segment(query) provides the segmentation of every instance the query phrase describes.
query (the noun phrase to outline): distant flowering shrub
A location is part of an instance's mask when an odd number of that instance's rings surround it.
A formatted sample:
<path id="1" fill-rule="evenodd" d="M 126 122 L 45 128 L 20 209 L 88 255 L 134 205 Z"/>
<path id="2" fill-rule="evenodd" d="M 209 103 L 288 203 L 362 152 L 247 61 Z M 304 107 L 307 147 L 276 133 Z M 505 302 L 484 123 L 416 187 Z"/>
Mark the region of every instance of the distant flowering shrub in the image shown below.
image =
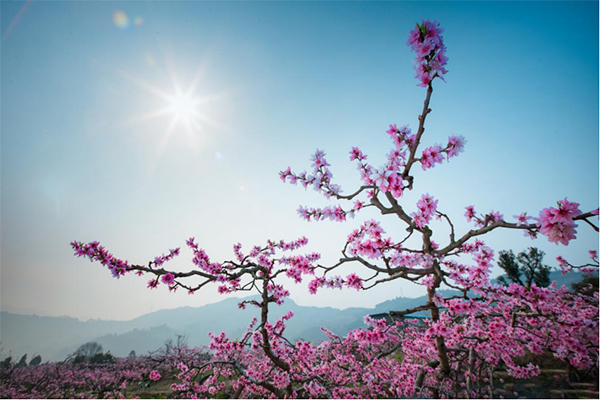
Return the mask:
<path id="1" fill-rule="evenodd" d="M 406 228 L 406 235 L 398 240 L 387 235 L 380 222 L 372 219 L 363 222 L 349 234 L 338 263 L 328 266 L 319 264 L 319 253 L 297 254 L 297 250 L 309 243 L 305 237 L 291 242 L 270 240 L 243 253 L 241 244 L 233 245 L 234 260 L 214 263 L 192 237 L 187 242 L 195 268 L 185 272 L 169 271 L 162 266 L 180 253 L 179 247 L 142 266 L 119 260 L 97 243 L 71 242 L 75 255 L 99 262 L 118 277 L 128 272 L 151 275 L 149 289 L 165 284 L 171 292 L 183 287 L 190 295 L 210 283 L 217 284 L 219 293 L 257 291 L 260 298 L 240 301 L 239 307 L 255 306 L 261 310 L 260 319 L 254 319 L 242 337 L 233 340 L 223 333 L 211 335 L 211 358 L 200 363 L 177 363 L 179 381 L 172 386 L 175 396 L 187 397 L 216 396 L 242 397 L 377 398 L 422 397 L 449 398 L 494 397 L 492 371 L 503 366 L 513 378 L 528 378 L 541 373 L 537 365 L 519 363 L 520 356 L 548 351 L 577 368 L 598 368 L 598 292 L 593 296 L 570 292 L 565 288 L 492 284 L 489 277 L 495 253 L 481 238 L 496 229 L 520 230 L 535 239 L 540 233 L 553 243 L 566 245 L 575 238 L 577 223 L 582 221 L 599 230 L 592 220 L 598 217 L 598 209 L 583 213 L 577 203 L 562 199 L 557 206 L 543 209 L 535 219 L 524 212 L 508 221 L 499 211 L 477 213 L 473 204 L 465 207 L 464 217 L 474 228 L 460 233 L 452 221 L 453 214 L 443 212 L 443 203 L 432 195 L 423 193 L 416 205 L 400 203 L 404 193 L 414 189 L 413 167 L 418 163 L 425 172 L 463 152 L 466 142 L 462 135 L 450 135 L 446 144 L 422 144 L 435 78 L 444 79 L 448 59 L 439 22 L 424 20 L 410 31 L 407 44 L 416 54 L 415 68 L 418 85 L 428 89 L 415 133 L 407 126 L 390 125 L 388 132 L 393 144 L 382 166 L 371 165 L 365 152 L 353 146 L 349 159 L 357 163 L 361 185 L 348 195 L 335 183 L 324 151 L 317 149 L 311 158 L 311 172 L 296 173 L 289 167 L 279 173 L 282 182 L 311 187 L 329 199 L 348 203 L 317 207 L 299 206 L 298 215 L 308 221 L 330 220 L 344 222 L 370 207 Z M 285 327 L 293 312 L 275 321 L 269 317 L 270 306 L 282 304 L 290 293 L 278 280 L 283 274 L 299 284 L 308 278 L 308 290 L 313 294 L 322 288 L 368 290 L 399 278 L 421 285 L 428 299 L 425 304 L 405 311 L 389 311 L 390 321 L 366 318 L 367 329 L 352 330 L 345 338 L 323 329 L 328 340 L 318 344 L 301 341 L 294 343 L 285 338 Z M 591 263 L 576 267 L 559 257 L 560 269 L 598 270 L 597 252 L 591 251 Z M 362 266 L 364 272 L 338 276 L 332 273 L 350 263 Z M 429 317 L 422 321 L 409 317 L 416 312 L 427 312 Z M 456 294 L 445 296 L 438 291 L 442 287 L 452 288 Z M 161 379 L 157 371 L 150 371 L 149 380 Z"/>
<path id="2" fill-rule="evenodd" d="M 4 364 L 0 370 L 0 398 L 126 398 L 128 393 L 135 392 L 148 386 L 146 378 L 150 369 L 158 367 L 162 369 L 165 367 L 156 364 L 147 358 L 140 357 L 135 359 L 128 358 L 122 359 L 117 359 L 112 363 L 93 364 L 89 363 L 76 363 L 69 361 L 58 363 L 48 363 L 20 368 Z M 151 371 L 157 374 L 159 371 Z"/>

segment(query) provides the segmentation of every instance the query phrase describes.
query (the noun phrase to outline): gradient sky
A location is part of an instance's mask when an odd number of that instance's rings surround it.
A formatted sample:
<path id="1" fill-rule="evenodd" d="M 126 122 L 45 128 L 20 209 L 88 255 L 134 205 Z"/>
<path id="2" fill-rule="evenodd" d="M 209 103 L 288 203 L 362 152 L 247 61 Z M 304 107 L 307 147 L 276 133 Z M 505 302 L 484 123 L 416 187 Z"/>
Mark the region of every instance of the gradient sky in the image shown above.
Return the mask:
<path id="1" fill-rule="evenodd" d="M 298 172 L 310 168 L 309 157 L 316 148 L 325 149 L 335 178 L 348 193 L 360 185 L 355 164 L 347 160 L 350 147 L 360 146 L 376 167 L 382 163 L 391 143 L 385 132 L 391 122 L 415 128 L 426 90 L 415 85 L 411 51 L 405 45 L 409 30 L 423 18 L 440 20 L 449 57 L 447 83 L 436 80 L 423 145 L 443 143 L 449 134 L 462 134 L 468 141 L 464 154 L 427 172 L 417 171 L 415 189 L 401 200 L 410 212 L 421 194 L 427 192 L 439 199 L 439 209 L 452 217 L 459 232 L 470 228 L 463 217 L 464 207 L 473 203 L 478 211 L 500 210 L 507 217 L 526 211 L 533 215 L 567 196 L 587 211 L 598 206 L 598 82 L 598 2 L 327 2 L 27 2 L 0 2 L 1 10 L 1 308 L 6 311 L 105 319 L 129 319 L 147 312 L 186 305 L 197 306 L 221 300 L 213 288 L 193 295 L 146 289 L 147 277 L 126 276 L 117 281 L 101 265 L 73 257 L 69 242 L 98 240 L 117 256 L 141 264 L 194 236 L 214 260 L 231 259 L 233 243 L 241 242 L 247 249 L 270 238 L 290 240 L 306 234 L 310 241 L 309 250 L 322 252 L 325 264 L 335 262 L 349 232 L 375 213 L 367 212 L 344 224 L 304 222 L 295 215 L 298 205 L 325 205 L 329 202 L 313 191 L 282 184 L 276 173 L 289 165 Z M 292 287 L 292 299 L 305 306 L 370 307 L 389 298 L 424 294 L 423 288 L 395 281 L 374 291 L 325 291 L 310 297 L 304 285 Z M 552 265 L 559 254 L 576 263 L 587 261 L 587 250 L 598 249 L 598 235 L 580 223 L 577 240 L 568 247 L 549 243 L 544 237 L 534 242 L 515 231 L 493 232 L 486 240 L 495 250 L 538 247 L 546 252 L 546 262 Z M 169 105 L 160 94 L 173 95 L 176 85 L 186 90 L 196 78 L 203 118 L 200 129 L 190 133 L 182 123 L 169 130 L 174 116 L 157 112 Z M 169 265 L 175 269 L 191 269 L 191 253 L 184 248 L 181 256 Z M 382 220 L 387 231 L 398 238 L 403 228 L 392 218 Z"/>

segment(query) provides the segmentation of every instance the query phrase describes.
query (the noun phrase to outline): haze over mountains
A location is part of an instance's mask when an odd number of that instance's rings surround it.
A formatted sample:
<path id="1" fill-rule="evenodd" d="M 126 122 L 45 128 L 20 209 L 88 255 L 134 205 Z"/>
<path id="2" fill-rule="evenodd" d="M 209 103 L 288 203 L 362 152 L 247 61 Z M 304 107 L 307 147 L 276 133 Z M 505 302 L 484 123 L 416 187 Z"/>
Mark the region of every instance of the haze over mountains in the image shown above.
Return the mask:
<path id="1" fill-rule="evenodd" d="M 249 306 L 244 310 L 240 310 L 237 305 L 240 299 L 232 298 L 220 302 L 200 307 L 184 307 L 153 312 L 128 321 L 80 320 L 68 317 L 45 317 L 33 315 L 24 315 L 0 312 L 0 335 L 3 357 L 10 352 L 14 358 L 26 353 L 31 357 L 35 354 L 40 354 L 44 360 L 57 361 L 64 359 L 82 344 L 91 341 L 101 343 L 105 351 L 110 350 L 113 355 L 122 357 L 127 356 L 132 349 L 139 355 L 159 349 L 168 339 L 173 339 L 178 335 L 185 335 L 190 346 L 207 346 L 210 340 L 208 333 L 225 331 L 230 337 L 241 337 L 253 317 L 259 317 L 259 309 Z M 270 318 L 279 318 L 290 310 L 294 312 L 294 317 L 288 322 L 286 332 L 288 338 L 295 340 L 301 339 L 316 342 L 327 339 L 320 328 L 324 327 L 336 333 L 343 335 L 352 329 L 364 326 L 363 320 L 365 315 L 414 306 L 421 304 L 426 300 L 422 297 L 415 299 L 401 298 L 383 303 L 373 309 L 361 308 L 352 308 L 341 310 L 329 307 L 303 307 L 288 299 L 283 306 L 275 306 L 270 311 Z"/>
<path id="2" fill-rule="evenodd" d="M 138 356 L 158 349 L 168 340 L 180 335 L 186 336 L 190 346 L 203 346 L 209 344 L 208 332 L 223 332 L 234 338 L 242 336 L 252 318 L 259 316 L 259 310 L 249 305 L 246 310 L 241 310 L 236 306 L 240 299 L 230 298 L 220 302 L 200 307 L 184 307 L 153 312 L 128 321 L 93 320 L 83 321 L 68 317 L 45 317 L 33 315 L 24 315 L 0 312 L 0 352 L 3 357 L 11 355 L 16 359 L 27 352 L 29 359 L 39 353 L 44 361 L 62 361 L 82 344 L 91 341 L 99 342 L 104 349 L 119 357 L 126 357 L 133 349 Z M 327 307 L 302 307 L 288 298 L 283 306 L 274 306 L 270 311 L 270 318 L 279 318 L 290 310 L 296 315 L 287 323 L 286 336 L 292 341 L 301 339 L 316 342 L 327 340 L 320 328 L 324 327 L 340 335 L 345 335 L 349 330 L 365 326 L 363 316 L 410 308 L 423 304 L 427 301 L 424 296 L 419 298 L 398 298 L 381 303 L 374 308 L 350 308 L 343 310 Z M 554 271 L 550 278 L 569 287 L 572 283 L 581 279 L 581 274 L 573 273 L 564 276 Z"/>

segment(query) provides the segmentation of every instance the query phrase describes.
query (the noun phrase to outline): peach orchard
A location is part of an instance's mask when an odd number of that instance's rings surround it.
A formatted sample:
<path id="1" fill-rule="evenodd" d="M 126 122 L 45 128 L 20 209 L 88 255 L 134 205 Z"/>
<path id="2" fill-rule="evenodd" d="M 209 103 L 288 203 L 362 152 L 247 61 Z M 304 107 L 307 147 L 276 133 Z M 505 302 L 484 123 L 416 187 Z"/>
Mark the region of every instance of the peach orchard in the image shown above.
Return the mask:
<path id="1" fill-rule="evenodd" d="M 424 102 L 416 129 L 392 124 L 387 132 L 392 144 L 383 166 L 373 166 L 361 149 L 351 148 L 349 158 L 357 164 L 361 185 L 348 193 L 335 184 L 324 150 L 313 153 L 310 173 L 285 169 L 278 174 L 283 182 L 312 188 L 338 204 L 322 208 L 300 206 L 297 213 L 308 221 L 334 220 L 342 223 L 369 207 L 406 229 L 405 237 L 389 238 L 378 220 L 368 220 L 349 233 L 338 263 L 323 266 L 317 253 L 304 254 L 300 251 L 309 239 L 271 241 L 245 250 L 240 243 L 233 246 L 233 259 L 216 262 L 191 238 L 186 241 L 195 267 L 185 272 L 170 270 L 165 265 L 181 252 L 179 247 L 145 264 L 134 264 L 117 258 L 97 242 L 71 242 L 75 255 L 99 262 L 117 278 L 130 272 L 151 277 L 147 285 L 152 289 L 164 285 L 171 291 L 186 290 L 192 293 L 214 283 L 222 294 L 246 291 L 258 293 L 260 297 L 240 302 L 240 307 L 259 307 L 260 317 L 249 322 L 245 335 L 234 340 L 223 333 L 211 335 L 210 360 L 189 357 L 178 365 L 178 381 L 171 386 L 175 397 L 304 397 L 317 398 L 434 397 L 467 398 L 493 396 L 495 368 L 505 368 L 513 378 L 532 378 L 541 372 L 532 362 L 522 366 L 518 361 L 522 355 L 549 353 L 579 369 L 598 371 L 598 292 L 591 297 L 563 288 L 493 284 L 489 279 L 495 253 L 484 241 L 485 235 L 495 230 L 510 229 L 533 238 L 544 236 L 549 242 L 567 246 L 576 236 L 579 223 L 597 230 L 598 210 L 581 210 L 578 203 L 565 198 L 546 208 L 508 217 L 496 211 L 480 212 L 471 204 L 460 210 L 441 210 L 435 197 L 424 192 L 416 205 L 402 202 L 404 192 L 413 190 L 415 169 L 429 170 L 461 154 L 467 141 L 461 136 L 450 136 L 445 144 L 427 144 L 425 129 L 435 82 L 444 81 L 448 59 L 439 23 L 425 20 L 410 31 L 407 43 L 416 55 L 415 68 L 418 85 L 424 88 Z M 340 337 L 325 330 L 328 340 L 320 343 L 292 342 L 285 337 L 286 322 L 294 316 L 292 312 L 274 322 L 269 316 L 270 309 L 282 304 L 290 294 L 279 279 L 285 275 L 300 285 L 307 282 L 310 293 L 329 288 L 368 290 L 395 280 L 405 280 L 421 285 L 427 296 L 426 303 L 414 309 L 390 312 L 397 322 L 365 318 L 367 326 Z M 598 271 L 598 253 L 590 251 L 590 263 L 578 267 L 561 258 L 560 267 L 564 270 Z M 460 233 L 452 219 L 463 214 L 473 228 Z M 409 315 L 416 312 L 428 312 L 424 325 L 416 323 Z M 343 274 L 345 266 L 360 264 L 363 273 Z M 443 236 L 434 230 L 432 221 L 446 225 Z M 454 289 L 455 295 L 446 297 L 440 294 L 441 286 Z M 409 246 L 418 238 L 418 246 Z"/>

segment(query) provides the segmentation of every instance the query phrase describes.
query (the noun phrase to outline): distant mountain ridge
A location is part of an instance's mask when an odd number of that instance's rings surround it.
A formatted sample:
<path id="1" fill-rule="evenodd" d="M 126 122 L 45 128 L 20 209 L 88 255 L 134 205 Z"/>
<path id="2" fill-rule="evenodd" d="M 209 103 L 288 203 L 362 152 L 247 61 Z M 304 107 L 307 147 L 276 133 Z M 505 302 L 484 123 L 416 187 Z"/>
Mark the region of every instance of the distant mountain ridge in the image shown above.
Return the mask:
<path id="1" fill-rule="evenodd" d="M 2 355 L 6 356 L 10 351 L 13 357 L 19 357 L 26 352 L 30 357 L 36 354 L 41 354 L 44 360 L 58 361 L 63 359 L 76 350 L 79 345 L 89 341 L 96 341 L 116 356 L 127 356 L 132 349 L 139 355 L 158 349 L 167 340 L 179 335 L 187 336 L 189 346 L 199 346 L 208 345 L 209 341 L 208 332 L 223 332 L 233 337 L 242 336 L 253 317 L 259 317 L 259 310 L 250 306 L 245 310 L 240 310 L 237 305 L 240 299 L 230 298 L 216 303 L 198 307 L 186 307 L 152 312 L 128 321 L 111 321 L 95 320 L 83 321 L 68 317 L 46 317 L 0 312 L 0 336 Z M 323 326 L 337 333 L 344 334 L 350 330 L 362 325 L 364 316 L 374 312 L 374 309 L 355 308 L 340 310 L 329 307 L 309 307 L 301 306 L 288 299 L 283 306 L 271 308 L 270 317 L 274 319 L 279 318 L 291 310 L 295 315 L 289 323 L 286 332 L 289 338 L 316 341 L 325 340 L 326 336 L 321 331 L 319 327 Z"/>
<path id="2" fill-rule="evenodd" d="M 241 337 L 253 317 L 259 317 L 259 310 L 251 306 L 244 310 L 237 308 L 239 298 L 229 298 L 216 303 L 198 307 L 183 307 L 152 312 L 128 321 L 80 320 L 68 317 L 48 317 L 0 312 L 0 351 L 5 358 L 9 353 L 15 358 L 27 353 L 30 359 L 39 353 L 45 361 L 61 361 L 83 344 L 92 340 L 102 344 L 105 351 L 110 350 L 114 356 L 125 357 L 133 350 L 140 355 L 159 349 L 166 340 L 182 335 L 187 336 L 189 346 L 203 346 L 209 343 L 208 332 L 223 332 L 232 337 Z M 397 298 L 380 303 L 373 308 L 350 308 L 343 310 L 326 307 L 314 307 L 302 306 L 289 299 L 281 307 L 273 307 L 270 311 L 270 318 L 279 318 L 291 310 L 296 315 L 287 323 L 286 336 L 291 340 L 303 340 L 318 342 L 327 338 L 320 328 L 324 327 L 335 333 L 343 336 L 350 330 L 364 326 L 364 316 L 415 307 L 426 303 L 426 297 L 416 298 Z M 581 279 L 581 274 L 575 273 L 564 275 L 554 271 L 550 277 L 560 285 L 568 286 Z M 440 291 L 447 296 L 452 295 L 453 291 Z"/>
<path id="3" fill-rule="evenodd" d="M 26 353 L 31 357 L 35 354 L 41 354 L 44 360 L 58 361 L 63 359 L 77 349 L 79 345 L 89 341 L 96 341 L 103 345 L 105 351 L 110 350 L 114 356 L 127 356 L 132 349 L 139 355 L 158 349 L 167 340 L 179 335 L 186 335 L 190 346 L 200 346 L 209 344 L 208 332 L 223 332 L 235 338 L 242 335 L 253 317 L 259 317 L 259 310 L 250 307 L 246 310 L 238 310 L 237 303 L 241 300 L 233 298 L 200 307 L 184 307 L 168 310 L 159 310 L 128 321 L 113 321 L 91 320 L 85 322 L 69 317 L 47 317 L 0 312 L 0 348 L 4 357 L 10 353 L 14 358 Z M 304 336 L 304 331 L 311 331 L 310 327 L 316 327 L 320 333 L 320 324 L 336 332 L 347 332 L 349 326 L 359 325 L 364 316 L 370 313 L 372 309 L 357 309 L 339 310 L 332 308 L 303 307 L 288 299 L 284 305 L 271 310 L 271 318 L 279 318 L 290 310 L 294 311 L 295 316 L 288 325 L 288 336 L 295 339 L 316 340 L 324 340 L 326 336 L 319 338 L 313 333 Z"/>

